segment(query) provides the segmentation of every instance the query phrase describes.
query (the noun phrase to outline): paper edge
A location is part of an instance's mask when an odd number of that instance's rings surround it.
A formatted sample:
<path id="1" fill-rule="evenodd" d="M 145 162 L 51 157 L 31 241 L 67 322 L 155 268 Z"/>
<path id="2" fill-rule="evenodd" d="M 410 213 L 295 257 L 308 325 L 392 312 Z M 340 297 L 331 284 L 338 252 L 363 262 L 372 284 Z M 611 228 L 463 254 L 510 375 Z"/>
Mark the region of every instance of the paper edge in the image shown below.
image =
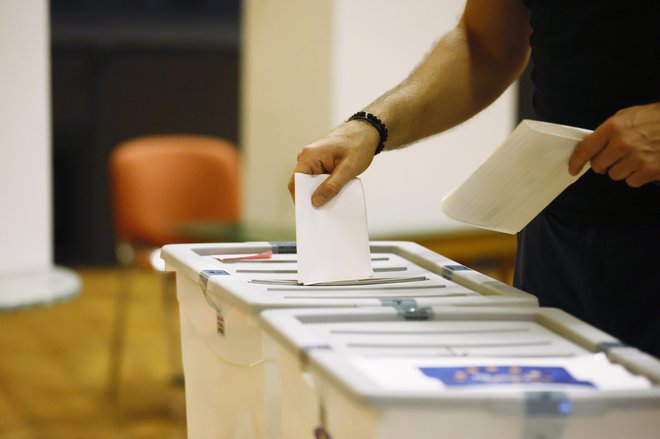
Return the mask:
<path id="1" fill-rule="evenodd" d="M 371 261 L 371 253 L 369 250 L 366 257 L 368 258 L 369 273 L 362 273 L 354 275 L 328 278 L 317 279 L 317 276 L 309 276 L 301 277 L 299 271 L 296 279 L 298 283 L 306 286 L 329 282 L 352 281 L 364 279 L 369 279 L 374 277 L 373 265 Z M 367 249 L 369 249 L 370 243 L 368 221 L 368 215 L 366 203 L 366 197 L 363 182 L 361 178 L 356 176 L 349 180 L 335 197 L 340 196 L 343 191 L 351 184 L 358 184 L 362 199 L 361 208 L 364 214 L 365 222 L 365 231 Z M 332 175 L 327 173 L 319 174 L 309 174 L 297 172 L 294 175 L 294 182 L 298 174 L 310 177 L 319 176 L 326 176 L 320 184 Z M 298 246 L 298 229 L 296 225 L 296 243 Z M 296 211 L 296 224 L 298 219 Z M 313 210 L 317 208 L 312 206 Z"/>
<path id="2" fill-rule="evenodd" d="M 497 147 L 456 187 L 442 198 L 441 203 L 441 208 L 444 214 L 454 220 L 472 226 L 479 228 L 512 235 L 516 235 L 551 204 L 556 198 L 581 177 L 590 169 L 589 163 L 585 164 L 579 173 L 571 177 L 570 182 L 547 204 L 534 216 L 521 227 L 517 229 L 513 228 L 505 228 L 477 223 L 464 219 L 452 212 L 447 206 L 449 200 L 480 168 L 484 166 L 499 149 L 506 144 L 510 137 L 514 135 L 516 131 L 521 131 L 523 127 L 531 130 L 538 134 L 559 137 L 572 140 L 579 142 L 587 135 L 594 131 L 587 129 L 543 121 L 528 119 L 523 119 Z M 555 132 L 543 128 L 559 128 L 561 133 Z"/>

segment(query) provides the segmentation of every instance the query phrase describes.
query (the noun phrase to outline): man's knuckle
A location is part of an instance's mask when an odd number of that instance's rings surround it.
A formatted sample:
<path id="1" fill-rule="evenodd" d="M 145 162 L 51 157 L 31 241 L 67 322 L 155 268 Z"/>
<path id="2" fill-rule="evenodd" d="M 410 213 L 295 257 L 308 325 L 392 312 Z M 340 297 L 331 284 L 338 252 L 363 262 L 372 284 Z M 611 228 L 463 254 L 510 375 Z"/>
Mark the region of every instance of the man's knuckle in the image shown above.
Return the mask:
<path id="1" fill-rule="evenodd" d="M 610 168 L 607 172 L 609 177 L 614 180 L 617 181 L 618 181 L 622 180 L 624 176 L 621 172 L 616 169 L 614 169 Z"/>
<path id="2" fill-rule="evenodd" d="M 300 158 L 305 155 L 309 154 L 313 149 L 313 146 L 311 145 L 304 145 L 300 150 L 298 154 L 298 158 Z"/>
<path id="3" fill-rule="evenodd" d="M 619 153 L 625 149 L 625 146 L 621 140 L 617 137 L 611 139 L 606 148 L 607 148 L 608 152 L 610 152 Z"/>
<path id="4" fill-rule="evenodd" d="M 627 118 L 622 114 L 618 113 L 609 120 L 609 126 L 610 130 L 614 133 L 619 133 L 623 132 L 628 125 Z"/>
<path id="5" fill-rule="evenodd" d="M 644 158 L 638 155 L 634 154 L 633 154 L 628 157 L 628 159 L 634 169 L 639 170 L 643 172 L 647 172 L 649 169 L 649 167 Z"/>
<path id="6" fill-rule="evenodd" d="M 646 183 L 647 180 L 640 173 L 636 173 L 626 178 L 625 181 L 628 186 L 635 188 L 637 188 L 641 186 Z"/>
<path id="7" fill-rule="evenodd" d="M 355 172 L 357 168 L 354 163 L 344 160 L 342 164 L 342 170 L 346 173 L 351 175 L 355 175 Z"/>
<path id="8" fill-rule="evenodd" d="M 615 145 L 619 151 L 624 153 L 628 153 L 635 150 L 635 141 L 629 136 L 625 136 L 624 134 Z"/>
<path id="9" fill-rule="evenodd" d="M 652 167 L 649 169 L 649 173 L 651 180 L 656 180 L 660 181 L 660 165 L 658 166 Z"/>
<path id="10" fill-rule="evenodd" d="M 337 195 L 341 189 L 337 183 L 333 181 L 327 181 L 324 186 L 326 190 L 326 193 L 334 195 Z"/>
<path id="11" fill-rule="evenodd" d="M 643 169 L 639 172 L 638 173 L 645 183 L 648 182 L 655 180 L 653 172 L 648 168 L 644 168 L 646 169 Z"/>
<path id="12" fill-rule="evenodd" d="M 575 148 L 572 156 L 578 159 L 582 159 L 586 156 L 587 152 L 590 148 L 589 147 L 589 142 L 585 141 L 581 141 Z"/>

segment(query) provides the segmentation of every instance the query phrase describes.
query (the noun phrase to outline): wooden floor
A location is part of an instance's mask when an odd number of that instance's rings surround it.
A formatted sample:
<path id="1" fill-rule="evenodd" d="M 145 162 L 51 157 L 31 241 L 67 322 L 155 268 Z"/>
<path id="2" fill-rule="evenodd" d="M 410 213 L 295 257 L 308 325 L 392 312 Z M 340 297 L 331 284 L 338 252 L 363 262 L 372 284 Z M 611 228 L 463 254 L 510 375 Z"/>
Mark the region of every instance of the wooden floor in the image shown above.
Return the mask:
<path id="1" fill-rule="evenodd" d="M 174 357 L 178 363 L 172 366 L 166 343 L 160 277 L 150 271 L 135 271 L 129 276 L 131 297 L 128 308 L 126 343 L 122 360 L 122 374 L 117 398 L 108 398 L 108 368 L 110 357 L 110 343 L 121 276 L 119 270 L 114 268 L 77 269 L 84 287 L 78 297 L 66 303 L 8 313 L 0 313 L 0 439 L 100 438 L 146 438 L 185 438 L 184 392 L 182 386 L 172 385 L 172 377 L 180 376 L 180 351 L 175 350 Z M 509 268 L 512 251 L 498 243 L 494 259 L 507 262 L 496 264 L 490 276 L 510 282 Z M 168 322 L 174 330 L 173 345 L 179 347 L 176 299 L 172 293 L 169 302 L 175 312 L 170 314 Z M 458 253 L 453 258 L 462 261 L 465 255 Z M 474 268 L 487 272 L 488 266 Z M 488 253 L 482 249 L 474 253 L 483 254 Z M 443 241 L 443 248 L 452 249 Z"/>
<path id="2" fill-rule="evenodd" d="M 47 307 L 0 314 L 0 439 L 99 438 L 185 438 L 183 388 L 170 383 L 172 376 L 180 372 L 180 365 L 173 371 L 167 353 L 159 279 L 155 273 L 139 272 L 131 275 L 132 297 L 128 311 L 126 345 L 122 363 L 121 385 L 116 400 L 107 397 L 107 378 L 111 330 L 115 312 L 115 299 L 119 284 L 118 271 L 110 269 L 76 269 L 84 284 L 80 296 L 68 302 Z M 175 315 L 169 319 L 173 326 L 177 324 Z"/>

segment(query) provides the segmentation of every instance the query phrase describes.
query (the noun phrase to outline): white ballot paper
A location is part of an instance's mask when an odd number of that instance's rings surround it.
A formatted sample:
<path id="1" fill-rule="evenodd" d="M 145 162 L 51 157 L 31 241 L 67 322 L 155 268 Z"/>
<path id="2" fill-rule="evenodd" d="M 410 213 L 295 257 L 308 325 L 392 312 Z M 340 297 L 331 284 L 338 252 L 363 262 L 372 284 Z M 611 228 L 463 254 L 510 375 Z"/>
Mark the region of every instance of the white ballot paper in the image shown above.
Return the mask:
<path id="1" fill-rule="evenodd" d="M 295 180 L 297 260 L 298 282 L 307 285 L 328 282 L 364 279 L 373 275 L 370 253 L 365 201 L 361 180 L 355 178 L 347 183 L 340 193 L 321 208 L 315 208 L 311 203 L 311 197 L 315 190 L 328 176 L 327 174 L 319 175 L 310 175 L 295 173 Z"/>
<path id="2" fill-rule="evenodd" d="M 568 171 L 568 161 L 577 143 L 592 131 L 584 129 L 538 121 L 523 120 L 509 136 L 467 180 L 442 200 L 443 211 L 451 218 L 479 227 L 511 234 L 517 233 L 525 226 L 565 189 L 579 178 L 588 169 L 588 165 L 576 176 L 571 176 Z"/>

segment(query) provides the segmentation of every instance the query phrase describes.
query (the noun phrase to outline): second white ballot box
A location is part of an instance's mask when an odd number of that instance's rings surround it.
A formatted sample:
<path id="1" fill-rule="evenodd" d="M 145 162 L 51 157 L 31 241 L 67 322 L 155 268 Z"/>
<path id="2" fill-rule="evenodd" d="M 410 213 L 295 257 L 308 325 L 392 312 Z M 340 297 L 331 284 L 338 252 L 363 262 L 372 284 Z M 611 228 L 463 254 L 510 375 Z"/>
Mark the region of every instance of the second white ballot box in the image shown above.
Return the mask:
<path id="1" fill-rule="evenodd" d="M 557 309 L 543 308 L 464 308 L 432 307 L 411 313 L 391 308 L 277 310 L 263 312 L 262 317 L 267 332 L 278 344 L 277 354 L 283 389 L 282 412 L 283 438 L 292 439 L 315 437 L 337 439 L 466 438 L 512 439 L 657 438 L 660 433 L 660 361 L 633 348 L 623 346 L 618 340 Z"/>
<path id="2" fill-rule="evenodd" d="M 275 357 L 275 345 L 265 337 L 259 316 L 266 309 L 337 307 L 348 308 L 381 306 L 412 314 L 433 305 L 462 307 L 501 306 L 537 307 L 536 298 L 411 242 L 372 242 L 370 248 L 374 276 L 360 281 L 339 282 L 302 286 L 296 280 L 296 246 L 290 243 L 177 244 L 164 246 L 160 252 L 168 271 L 176 271 L 176 287 L 180 311 L 188 434 L 190 438 L 282 438 L 281 404 L 283 391 Z"/>

